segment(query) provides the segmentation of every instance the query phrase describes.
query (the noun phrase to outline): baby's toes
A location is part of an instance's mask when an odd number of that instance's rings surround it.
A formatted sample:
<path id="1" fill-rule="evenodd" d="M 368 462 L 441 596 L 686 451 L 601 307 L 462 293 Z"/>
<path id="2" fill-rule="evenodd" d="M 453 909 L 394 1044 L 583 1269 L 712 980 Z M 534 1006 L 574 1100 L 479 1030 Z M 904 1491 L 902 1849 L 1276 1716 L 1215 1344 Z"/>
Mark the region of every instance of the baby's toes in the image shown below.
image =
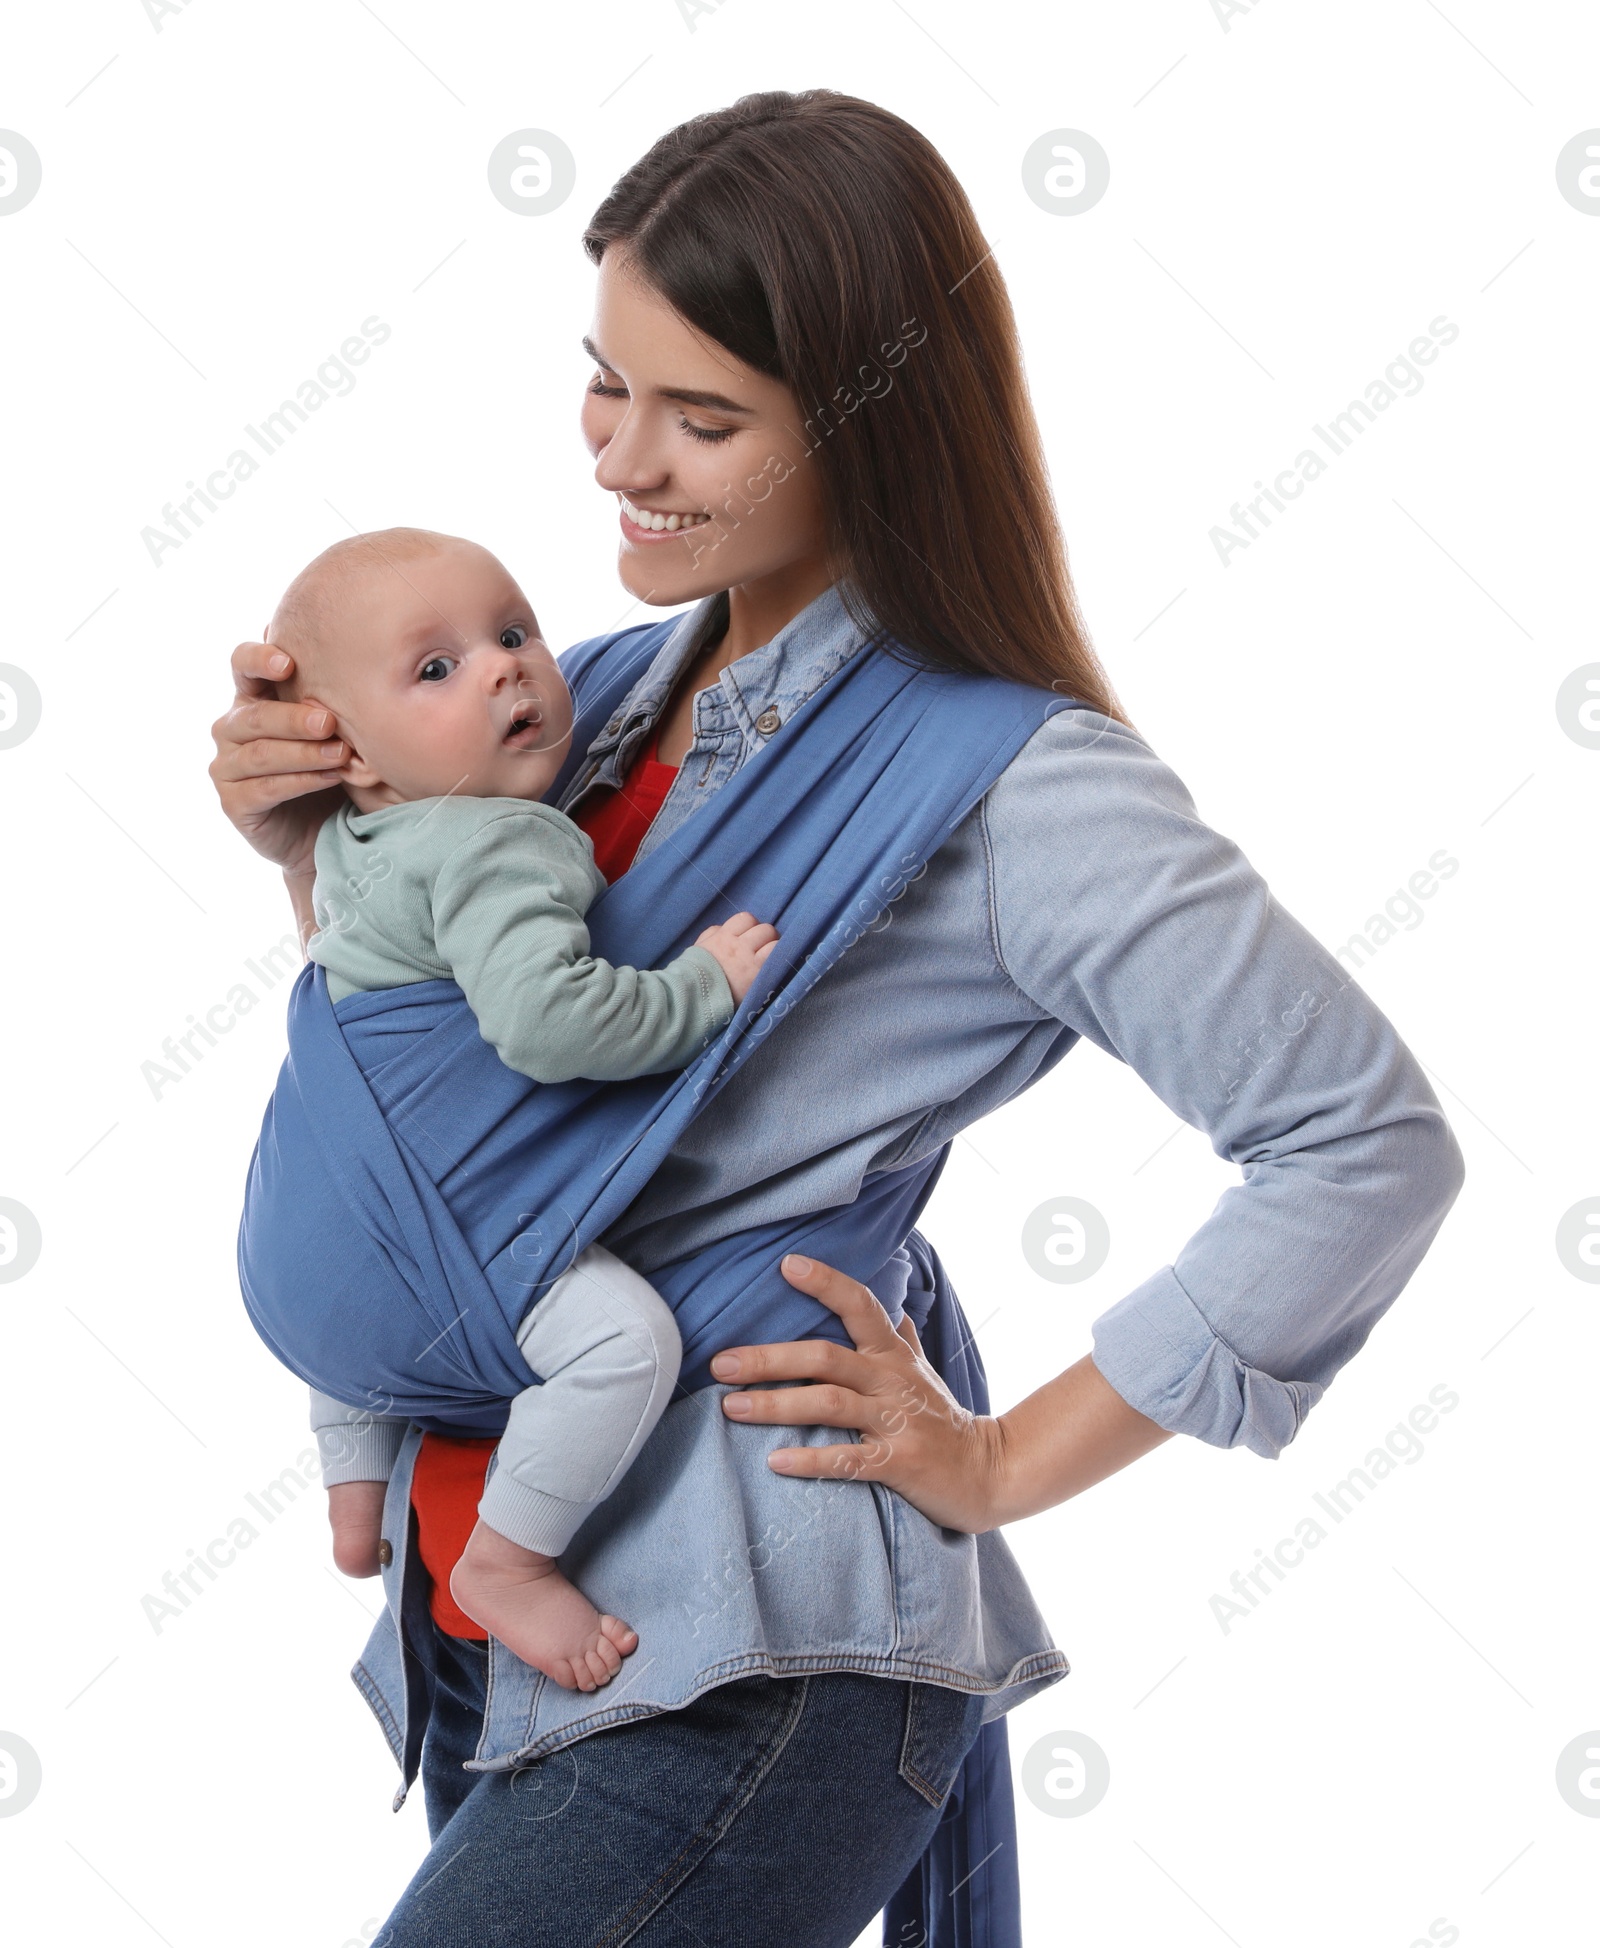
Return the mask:
<path id="1" fill-rule="evenodd" d="M 601 1638 L 586 1652 L 586 1659 L 589 1670 L 597 1685 L 608 1684 L 621 1668 L 621 1658 L 609 1642 Z"/>
<path id="2" fill-rule="evenodd" d="M 630 1655 L 638 1647 L 638 1634 L 623 1621 L 610 1615 L 602 1615 L 600 1625 L 603 1639 L 614 1645 L 622 1656 Z"/>

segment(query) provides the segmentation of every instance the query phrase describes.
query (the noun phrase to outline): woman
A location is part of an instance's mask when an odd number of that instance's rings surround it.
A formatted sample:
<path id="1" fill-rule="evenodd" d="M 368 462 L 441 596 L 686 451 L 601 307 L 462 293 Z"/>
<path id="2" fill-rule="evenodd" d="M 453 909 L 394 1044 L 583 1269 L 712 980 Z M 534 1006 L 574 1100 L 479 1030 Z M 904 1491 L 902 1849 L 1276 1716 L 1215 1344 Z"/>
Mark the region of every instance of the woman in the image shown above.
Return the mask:
<path id="1" fill-rule="evenodd" d="M 599 485 L 620 503 L 622 581 L 643 601 L 692 611 L 600 643 L 655 650 L 631 694 L 572 765 L 563 797 L 611 879 L 677 833 L 692 871 L 695 812 L 856 656 L 889 653 L 954 673 L 999 675 L 1073 701 L 1045 722 L 889 909 L 711 1099 L 606 1241 L 647 1275 L 715 1238 L 853 1200 L 876 1176 L 938 1153 L 961 1127 L 1020 1092 L 1087 1034 L 1247 1170 L 1178 1256 L 1095 1322 L 1095 1350 L 998 1419 L 958 1404 L 963 1334 L 924 1349 L 863 1287 L 822 1265 L 790 1260 L 784 1276 L 841 1316 L 851 1339 L 730 1348 L 711 1369 L 732 1390 L 680 1399 L 567 1560 L 577 1580 L 603 1573 L 642 1644 L 610 1691 L 552 1696 L 450 1613 L 447 1574 L 470 1526 L 488 1446 L 408 1433 L 387 1497 L 389 1623 L 356 1671 L 409 1776 L 419 1745 L 434 1846 L 379 1940 L 391 1948 L 449 1943 L 848 1944 L 880 1907 L 947 1940 L 954 1910 L 973 1941 L 1017 1941 L 1013 1846 L 965 1861 L 929 1846 L 952 1788 L 990 1720 L 1066 1671 L 995 1529 L 1079 1493 L 1178 1432 L 1275 1456 L 1414 1271 L 1461 1185 L 1462 1159 L 1434 1095 L 1393 1029 L 1195 806 L 1121 712 L 1079 624 L 1002 281 L 962 191 L 928 142 L 870 103 L 816 91 L 753 96 L 671 131 L 616 185 L 585 237 L 599 277 L 583 423 Z M 311 848 L 341 753 L 326 712 L 273 698 L 283 656 L 243 644 L 212 770 L 227 814 L 278 865 L 308 926 Z M 914 1236 L 906 1267 L 937 1287 L 937 1264 Z"/>

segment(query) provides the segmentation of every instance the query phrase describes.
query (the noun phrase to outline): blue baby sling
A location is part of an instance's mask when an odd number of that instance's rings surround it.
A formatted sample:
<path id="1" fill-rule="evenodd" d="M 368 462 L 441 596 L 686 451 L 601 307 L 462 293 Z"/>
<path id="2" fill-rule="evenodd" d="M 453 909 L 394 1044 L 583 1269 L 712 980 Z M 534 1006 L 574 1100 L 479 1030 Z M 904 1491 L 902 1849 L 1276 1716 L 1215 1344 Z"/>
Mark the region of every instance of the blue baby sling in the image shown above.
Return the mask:
<path id="1" fill-rule="evenodd" d="M 529 1375 L 515 1333 L 538 1296 L 637 1199 L 695 1115 L 862 933 L 875 924 L 1048 716 L 1074 701 L 1007 681 L 927 671 L 874 644 L 861 650 L 692 817 L 597 899 L 587 916 L 594 953 L 623 965 L 661 966 L 712 923 L 744 908 L 777 925 L 782 940 L 726 1030 L 682 1072 L 619 1083 L 538 1085 L 501 1063 L 454 983 L 437 980 L 330 1000 L 323 969 L 308 962 L 289 997 L 289 1048 L 251 1161 L 237 1255 L 245 1304 L 262 1339 L 304 1381 L 344 1403 L 448 1433 L 498 1435 Z M 912 1228 L 945 1159 L 944 1153 L 869 1176 L 852 1204 L 752 1227 L 651 1271 L 681 1330 L 685 1389 L 710 1385 L 709 1358 L 725 1345 L 814 1337 L 849 1340 L 836 1316 L 789 1286 L 775 1268 L 786 1251 L 802 1251 L 871 1284 L 894 1318 L 909 1310 L 939 1371 L 963 1406 L 987 1412 L 985 1377 L 959 1305 L 932 1250 Z M 933 1841 L 890 1907 L 891 1939 L 942 1948 L 1019 1948 L 1020 1918 L 1004 1720 L 986 1726 L 968 1756 Z M 562 662 L 576 704 L 571 769 L 655 658 L 674 621 L 579 644 Z"/>

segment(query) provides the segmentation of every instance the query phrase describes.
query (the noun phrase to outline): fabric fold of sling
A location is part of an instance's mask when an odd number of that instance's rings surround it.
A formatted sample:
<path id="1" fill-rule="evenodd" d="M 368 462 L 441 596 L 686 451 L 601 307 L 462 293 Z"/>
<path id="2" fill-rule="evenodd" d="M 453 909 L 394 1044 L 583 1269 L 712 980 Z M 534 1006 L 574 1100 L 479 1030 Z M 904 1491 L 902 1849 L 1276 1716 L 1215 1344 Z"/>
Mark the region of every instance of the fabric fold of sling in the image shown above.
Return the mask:
<path id="1" fill-rule="evenodd" d="M 1046 717 L 1075 701 L 994 678 L 932 673 L 875 644 L 861 650 L 685 824 L 607 890 L 588 912 L 593 952 L 623 965 L 661 966 L 711 924 L 743 908 L 775 923 L 782 939 L 725 1031 L 682 1072 L 619 1083 L 537 1085 L 499 1061 L 454 982 L 430 981 L 330 1001 L 322 968 L 308 962 L 289 999 L 289 1047 L 249 1170 L 237 1258 L 247 1310 L 262 1339 L 302 1380 L 348 1404 L 454 1434 L 500 1434 L 510 1398 L 529 1383 L 515 1331 L 542 1292 L 629 1207 L 700 1109 L 910 882 Z M 683 1334 L 685 1389 L 709 1386 L 708 1359 L 725 1345 L 809 1337 L 849 1340 L 836 1316 L 788 1285 L 776 1269 L 785 1252 L 802 1251 L 870 1284 L 894 1319 L 909 1308 L 947 1385 L 973 1411 L 987 1410 L 982 1369 L 943 1271 L 913 1227 L 945 1156 L 868 1177 L 855 1203 L 743 1230 L 652 1273 Z M 896 1898 L 896 1921 L 922 1920 L 929 1948 L 1015 1948 L 1020 1938 L 1014 1873 L 987 1873 L 950 1895 L 968 1861 L 1015 1849 L 1003 1721 L 987 1726 L 969 1755 L 928 1854 Z M 659 633 L 633 631 L 580 646 L 562 664 L 575 698 L 574 763 L 642 675 Z"/>

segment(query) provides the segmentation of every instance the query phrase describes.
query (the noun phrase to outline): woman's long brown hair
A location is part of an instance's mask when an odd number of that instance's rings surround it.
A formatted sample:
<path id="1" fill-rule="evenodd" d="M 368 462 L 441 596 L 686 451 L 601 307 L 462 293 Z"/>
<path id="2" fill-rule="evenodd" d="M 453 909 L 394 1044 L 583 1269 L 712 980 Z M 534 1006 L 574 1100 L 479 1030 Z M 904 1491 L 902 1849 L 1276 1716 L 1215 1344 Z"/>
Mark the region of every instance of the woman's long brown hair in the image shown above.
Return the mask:
<path id="1" fill-rule="evenodd" d="M 800 403 L 828 509 L 828 548 L 849 612 L 861 628 L 941 669 L 997 675 L 1057 691 L 1127 723 L 1078 610 L 1027 387 L 1009 295 L 965 193 L 936 148 L 905 121 L 868 101 L 824 90 L 756 93 L 670 130 L 618 182 L 596 211 L 583 242 L 595 263 L 614 243 L 688 322 L 754 369 L 785 382 Z"/>

